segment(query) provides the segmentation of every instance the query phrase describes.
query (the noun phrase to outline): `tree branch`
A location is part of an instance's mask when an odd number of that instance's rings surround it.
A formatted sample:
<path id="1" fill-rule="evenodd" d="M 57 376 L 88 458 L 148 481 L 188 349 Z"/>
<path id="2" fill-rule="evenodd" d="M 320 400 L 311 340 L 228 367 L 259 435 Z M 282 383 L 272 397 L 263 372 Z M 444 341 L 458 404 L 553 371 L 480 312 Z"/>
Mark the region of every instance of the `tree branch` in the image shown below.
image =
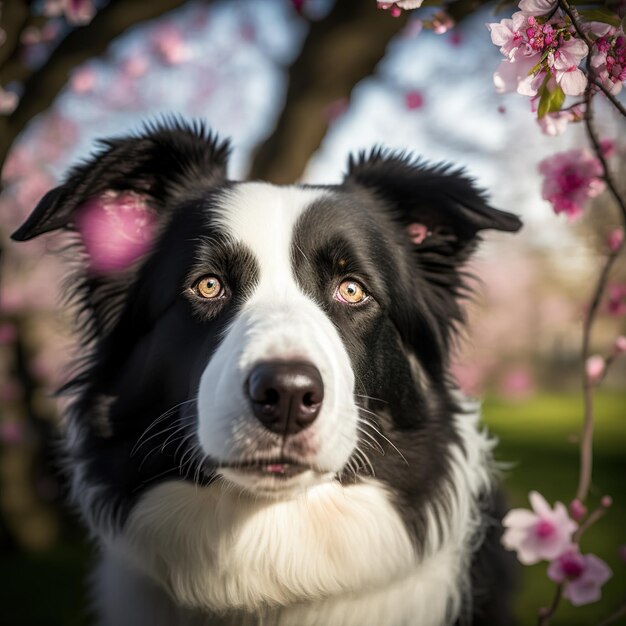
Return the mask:
<path id="1" fill-rule="evenodd" d="M 34 116 L 48 108 L 66 83 L 72 70 L 86 60 L 104 52 L 112 40 L 134 25 L 158 16 L 182 5 L 185 0 L 152 0 L 148 2 L 126 2 L 115 0 L 99 11 L 89 25 L 77 28 L 65 37 L 51 55 L 46 63 L 25 80 L 24 91 L 18 106 L 10 116 L 0 117 L 0 171 L 13 142 Z"/>
<path id="2" fill-rule="evenodd" d="M 322 142 L 328 128 L 327 107 L 334 102 L 348 98 L 354 86 L 363 79 L 371 75 L 384 53 L 389 42 L 405 23 L 407 18 L 406 11 L 398 18 L 391 17 L 388 12 L 378 10 L 375 2 L 360 0 L 339 0 L 325 18 L 312 24 L 300 55 L 289 69 L 287 94 L 285 104 L 273 133 L 259 148 L 254 158 L 250 172 L 250 178 L 260 178 L 276 183 L 292 183 L 300 178 L 310 157 Z"/>
<path id="3" fill-rule="evenodd" d="M 2 3 L 0 19 L 0 27 L 5 32 L 6 38 L 5 42 L 0 47 L 0 66 L 2 66 L 9 57 L 11 57 L 20 46 L 20 38 L 22 33 L 30 18 L 30 10 L 27 3 L 22 0 L 12 0 L 14 1 Z"/>

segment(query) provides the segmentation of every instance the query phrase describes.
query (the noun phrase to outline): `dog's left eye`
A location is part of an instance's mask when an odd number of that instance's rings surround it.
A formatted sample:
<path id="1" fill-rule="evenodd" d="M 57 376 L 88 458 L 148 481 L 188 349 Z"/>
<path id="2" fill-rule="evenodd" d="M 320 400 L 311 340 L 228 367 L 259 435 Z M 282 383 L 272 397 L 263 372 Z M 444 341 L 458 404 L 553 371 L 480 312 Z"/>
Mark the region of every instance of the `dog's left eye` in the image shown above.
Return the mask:
<path id="1" fill-rule="evenodd" d="M 369 297 L 365 289 L 358 281 L 352 279 L 348 279 L 341 282 L 334 295 L 335 299 L 341 302 L 349 304 L 359 304 L 366 301 Z"/>
<path id="2" fill-rule="evenodd" d="M 220 297 L 224 290 L 221 282 L 216 276 L 210 275 L 202 277 L 194 283 L 192 288 L 195 294 L 204 299 L 214 299 Z"/>

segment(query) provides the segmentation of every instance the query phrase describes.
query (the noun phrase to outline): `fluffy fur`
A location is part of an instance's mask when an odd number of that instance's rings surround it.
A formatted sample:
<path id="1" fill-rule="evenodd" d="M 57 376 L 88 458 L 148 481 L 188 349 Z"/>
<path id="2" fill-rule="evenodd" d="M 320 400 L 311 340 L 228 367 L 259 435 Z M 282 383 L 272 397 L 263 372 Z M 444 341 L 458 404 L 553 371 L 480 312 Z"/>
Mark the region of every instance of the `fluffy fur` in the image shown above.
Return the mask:
<path id="1" fill-rule="evenodd" d="M 65 464 L 72 484 L 71 496 L 101 548 L 102 556 L 92 578 L 94 603 L 101 626 L 240 624 L 371 626 L 375 625 L 509 624 L 509 568 L 499 543 L 499 499 L 492 458 L 493 443 L 480 428 L 476 407 L 463 405 L 447 372 L 451 341 L 463 320 L 464 266 L 484 229 L 518 230 L 518 218 L 493 208 L 463 173 L 377 150 L 351 160 L 344 183 L 336 186 L 277 186 L 226 180 L 228 146 L 199 126 L 177 122 L 149 127 L 138 136 L 108 141 L 94 158 L 71 171 L 63 184 L 46 195 L 14 237 L 22 241 L 59 228 L 72 230 L 82 259 L 73 283 L 86 359 L 64 390 L 74 396 L 65 423 Z M 250 395 L 249 378 L 259 364 L 278 362 L 313 366 L 323 384 L 323 398 L 316 419 L 305 428 L 278 434 L 261 421 Z M 147 253 L 124 264 L 91 263 L 86 253 L 103 242 L 82 240 L 75 218 L 86 205 L 106 196 L 109 203 L 129 192 L 145 206 L 154 235 Z M 197 287 L 206 276 L 219 280 L 219 296 L 207 299 Z M 350 304 L 339 289 L 347 281 L 362 288 L 363 299 Z"/>

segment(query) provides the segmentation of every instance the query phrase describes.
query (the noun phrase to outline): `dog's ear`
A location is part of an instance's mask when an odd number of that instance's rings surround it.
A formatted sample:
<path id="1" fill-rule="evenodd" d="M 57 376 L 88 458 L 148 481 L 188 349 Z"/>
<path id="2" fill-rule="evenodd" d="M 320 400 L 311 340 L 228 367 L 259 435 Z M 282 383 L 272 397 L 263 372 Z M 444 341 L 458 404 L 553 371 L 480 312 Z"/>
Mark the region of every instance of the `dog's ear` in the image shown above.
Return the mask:
<path id="1" fill-rule="evenodd" d="M 186 125 L 176 119 L 172 123 L 149 125 L 138 135 L 100 141 L 102 149 L 89 160 L 71 170 L 64 183 L 46 194 L 23 225 L 13 233 L 12 238 L 18 241 L 26 241 L 44 233 L 66 227 L 74 228 L 82 207 L 101 198 L 111 209 L 117 196 L 127 203 L 132 200 L 136 210 L 140 205 L 147 213 L 158 217 L 166 205 L 173 202 L 185 192 L 188 196 L 196 188 L 201 189 L 218 184 L 225 179 L 229 142 L 221 142 L 201 124 Z"/>
<path id="2" fill-rule="evenodd" d="M 519 218 L 512 214 L 491 207 L 483 193 L 475 187 L 474 182 L 459 170 L 454 171 L 447 165 L 428 166 L 412 159 L 403 154 L 392 154 L 378 148 L 367 154 L 363 153 L 355 158 L 350 158 L 348 171 L 344 184 L 354 184 L 369 189 L 386 203 L 395 219 L 403 228 L 408 242 L 418 252 L 436 252 L 463 262 L 474 248 L 479 230 L 490 229 L 513 232 L 520 229 L 522 224 Z"/>
<path id="3" fill-rule="evenodd" d="M 78 305 L 76 310 L 87 338 L 104 337 L 120 318 L 140 268 L 144 266 L 166 224 L 176 210 L 185 210 L 189 202 L 203 197 L 206 192 L 225 181 L 229 146 L 198 124 L 188 126 L 178 121 L 149 126 L 138 135 L 101 141 L 102 149 L 89 160 L 70 171 L 64 183 L 46 194 L 23 225 L 11 236 L 14 240 L 25 241 L 51 231 L 62 229 L 75 233 L 74 240 L 82 253 L 68 281 L 69 294 Z"/>
<path id="4" fill-rule="evenodd" d="M 401 154 L 388 153 L 378 148 L 368 154 L 364 153 L 350 160 L 344 186 L 364 189 L 380 201 L 398 225 L 397 241 L 412 251 L 410 262 L 420 271 L 408 273 L 410 282 L 404 286 L 413 295 L 408 310 L 400 312 L 395 309 L 400 305 L 392 304 L 391 311 L 405 341 L 413 346 L 425 369 L 438 381 L 444 375 L 449 353 L 451 333 L 465 320 L 459 297 L 466 293 L 465 274 L 462 266 L 476 247 L 482 230 L 491 229 L 514 232 L 521 228 L 522 223 L 515 215 L 492 208 L 484 195 L 462 171 L 455 171 L 446 165 L 428 166 Z"/>

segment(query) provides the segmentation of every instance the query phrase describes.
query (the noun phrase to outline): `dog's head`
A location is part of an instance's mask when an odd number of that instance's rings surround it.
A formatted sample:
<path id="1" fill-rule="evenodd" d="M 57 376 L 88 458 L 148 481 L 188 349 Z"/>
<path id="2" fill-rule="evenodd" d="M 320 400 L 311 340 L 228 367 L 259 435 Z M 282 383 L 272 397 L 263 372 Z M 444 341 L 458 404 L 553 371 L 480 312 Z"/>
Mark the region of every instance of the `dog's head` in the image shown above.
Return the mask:
<path id="1" fill-rule="evenodd" d="M 78 390 L 73 421 L 77 433 L 71 455 L 82 468 L 80 478 L 125 510 L 139 494 L 157 481 L 174 479 L 210 482 L 219 478 L 258 495 L 279 497 L 321 482 L 375 471 L 379 451 L 401 463 L 409 453 L 415 456 L 409 481 L 425 485 L 434 465 L 452 401 L 446 371 L 451 335 L 462 318 L 459 300 L 464 289 L 462 268 L 483 229 L 514 231 L 521 227 L 518 218 L 490 207 L 468 178 L 443 166 L 429 167 L 407 157 L 378 150 L 351 160 L 344 183 L 334 186 L 278 186 L 257 182 L 230 182 L 226 177 L 228 146 L 200 128 L 178 124 L 149 128 L 141 135 L 107 141 L 98 155 L 71 171 L 64 184 L 48 193 L 13 238 L 22 241 L 59 228 L 75 232 L 81 269 L 73 282 L 90 361 L 70 385 Z M 394 475 L 393 461 L 386 461 L 379 473 Z"/>

